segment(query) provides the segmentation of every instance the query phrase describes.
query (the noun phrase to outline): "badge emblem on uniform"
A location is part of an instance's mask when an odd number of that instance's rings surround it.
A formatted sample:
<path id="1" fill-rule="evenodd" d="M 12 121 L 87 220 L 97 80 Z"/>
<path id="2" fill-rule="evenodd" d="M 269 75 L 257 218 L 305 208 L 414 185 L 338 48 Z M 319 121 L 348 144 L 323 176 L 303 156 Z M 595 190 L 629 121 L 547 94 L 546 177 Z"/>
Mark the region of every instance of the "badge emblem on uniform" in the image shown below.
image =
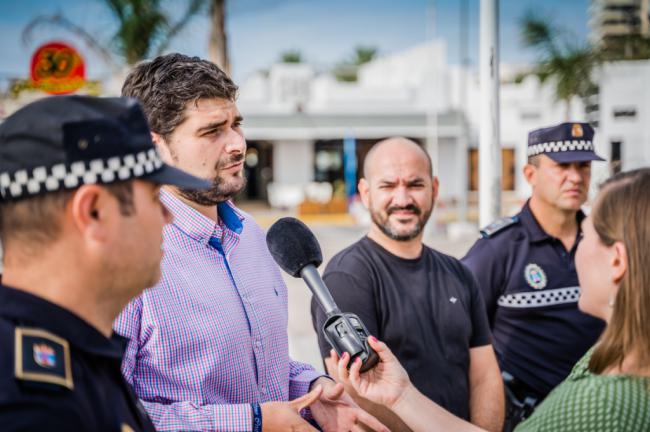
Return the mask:
<path id="1" fill-rule="evenodd" d="M 44 343 L 33 343 L 33 354 L 34 360 L 39 366 L 47 368 L 52 368 L 56 366 L 56 355 L 54 349 L 50 346 Z"/>
<path id="2" fill-rule="evenodd" d="M 534 289 L 542 289 L 546 287 L 547 283 L 547 277 L 545 273 L 540 266 L 534 263 L 530 263 L 525 267 L 524 274 L 527 283 Z"/>
<path id="3" fill-rule="evenodd" d="M 43 329 L 22 327 L 16 327 L 14 332 L 15 368 L 14 373 L 16 378 L 26 382 L 37 383 L 41 386 L 46 385 L 62 386 L 73 391 L 74 387 L 72 375 L 70 348 L 68 341 Z"/>

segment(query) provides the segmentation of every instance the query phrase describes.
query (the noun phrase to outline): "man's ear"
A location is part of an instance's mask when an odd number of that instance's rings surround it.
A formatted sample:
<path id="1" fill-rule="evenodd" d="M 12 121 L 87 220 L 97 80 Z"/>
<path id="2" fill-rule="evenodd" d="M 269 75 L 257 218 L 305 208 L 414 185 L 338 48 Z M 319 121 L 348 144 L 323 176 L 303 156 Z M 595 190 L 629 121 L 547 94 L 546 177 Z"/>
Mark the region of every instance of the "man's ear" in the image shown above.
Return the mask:
<path id="1" fill-rule="evenodd" d="M 169 144 L 165 140 L 160 134 L 151 131 L 151 138 L 157 150 L 161 157 L 164 162 L 171 165 L 173 161 Z"/>
<path id="2" fill-rule="evenodd" d="M 368 182 L 365 178 L 361 178 L 359 181 L 358 185 L 358 189 L 361 200 L 363 204 L 366 208 L 369 208 L 369 189 L 370 187 Z"/>
<path id="3" fill-rule="evenodd" d="M 93 241 L 102 242 L 106 240 L 108 233 L 106 223 L 108 217 L 111 211 L 109 194 L 107 190 L 101 186 L 92 184 L 94 185 L 83 185 L 76 191 L 69 203 L 69 212 L 72 224 L 80 234 L 82 236 Z"/>
<path id="4" fill-rule="evenodd" d="M 437 176 L 433 176 L 432 179 L 432 200 L 435 202 L 437 200 L 439 192 L 439 180 Z"/>
<path id="5" fill-rule="evenodd" d="M 537 167 L 532 164 L 528 163 L 523 167 L 523 173 L 524 177 L 530 186 L 535 186 L 537 179 L 536 180 L 537 174 Z"/>

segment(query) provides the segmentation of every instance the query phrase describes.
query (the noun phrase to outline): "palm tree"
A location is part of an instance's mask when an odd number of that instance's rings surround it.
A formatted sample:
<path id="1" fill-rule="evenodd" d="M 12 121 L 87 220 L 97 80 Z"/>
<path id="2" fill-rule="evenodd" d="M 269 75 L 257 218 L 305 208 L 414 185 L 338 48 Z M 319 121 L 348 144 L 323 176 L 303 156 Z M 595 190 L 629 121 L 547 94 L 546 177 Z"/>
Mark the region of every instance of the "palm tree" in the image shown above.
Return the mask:
<path id="1" fill-rule="evenodd" d="M 297 50 L 287 50 L 289 51 L 284 51 L 280 56 L 280 60 L 282 63 L 286 63 L 297 64 L 302 63 L 303 60 L 301 52 Z"/>
<path id="2" fill-rule="evenodd" d="M 186 8 L 178 20 L 174 22 L 161 6 L 161 0 L 103 0 L 116 19 L 118 25 L 117 30 L 112 38 L 112 46 L 122 60 L 129 66 L 134 64 L 143 59 L 160 54 L 166 50 L 170 42 L 206 4 L 206 0 L 189 0 Z M 112 65 L 116 66 L 109 51 L 104 43 L 100 42 L 88 31 L 77 25 L 59 13 L 51 16 L 39 16 L 30 22 L 23 32 L 23 38 L 26 42 L 31 38 L 31 33 L 36 27 L 46 24 L 62 27 L 80 36 L 89 47 L 97 52 Z"/>
<path id="3" fill-rule="evenodd" d="M 596 86 L 592 79 L 592 72 L 599 63 L 600 59 L 599 53 L 587 44 L 578 42 L 577 38 L 570 36 L 566 31 L 535 15 L 528 13 L 523 18 L 521 24 L 521 33 L 523 44 L 538 51 L 539 59 L 531 73 L 539 78 L 541 83 L 552 82 L 554 86 L 555 99 L 565 104 L 565 119 L 570 121 L 571 101 L 575 96 L 586 97 L 594 93 Z"/>
<path id="4" fill-rule="evenodd" d="M 356 46 L 352 58 L 344 61 L 335 66 L 333 73 L 337 80 L 345 82 L 355 82 L 358 78 L 358 70 L 360 66 L 373 60 L 376 58 L 378 51 L 376 47 L 362 46 Z"/>
<path id="5" fill-rule="evenodd" d="M 211 24 L 211 30 L 209 39 L 208 54 L 208 58 L 228 74 L 230 74 L 230 66 L 227 45 L 227 36 L 225 28 L 226 4 L 226 0 L 211 0 L 210 10 Z"/>

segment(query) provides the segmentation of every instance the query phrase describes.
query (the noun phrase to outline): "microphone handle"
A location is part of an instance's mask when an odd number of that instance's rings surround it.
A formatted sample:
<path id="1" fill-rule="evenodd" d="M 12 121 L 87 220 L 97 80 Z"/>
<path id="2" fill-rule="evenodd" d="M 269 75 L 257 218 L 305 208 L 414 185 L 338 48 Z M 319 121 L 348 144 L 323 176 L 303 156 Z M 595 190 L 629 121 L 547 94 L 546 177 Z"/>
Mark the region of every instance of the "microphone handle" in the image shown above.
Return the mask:
<path id="1" fill-rule="evenodd" d="M 330 292 L 316 268 L 313 264 L 308 264 L 300 270 L 300 275 L 306 283 L 328 318 L 329 317 L 336 314 L 340 314 L 341 312 L 332 297 Z"/>

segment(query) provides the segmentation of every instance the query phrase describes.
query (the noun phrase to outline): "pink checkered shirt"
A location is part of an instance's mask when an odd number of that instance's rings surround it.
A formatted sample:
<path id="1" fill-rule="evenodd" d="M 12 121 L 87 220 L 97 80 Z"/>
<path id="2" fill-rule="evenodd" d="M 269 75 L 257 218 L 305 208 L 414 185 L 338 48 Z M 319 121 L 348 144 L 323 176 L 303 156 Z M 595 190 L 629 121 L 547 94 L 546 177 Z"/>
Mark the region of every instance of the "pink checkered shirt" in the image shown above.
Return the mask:
<path id="1" fill-rule="evenodd" d="M 132 385 L 158 430 L 252 431 L 252 402 L 291 400 L 306 393 L 312 381 L 322 375 L 308 365 L 292 361 L 288 355 L 287 320 L 287 291 L 278 269 L 268 251 L 263 230 L 247 215 L 229 203 L 219 204 L 219 224 L 204 216 L 163 190 L 160 197 L 174 216 L 174 222 L 165 228 L 161 282 L 130 303 L 114 323 L 114 331 L 130 339 L 122 367 L 123 375 Z"/>

